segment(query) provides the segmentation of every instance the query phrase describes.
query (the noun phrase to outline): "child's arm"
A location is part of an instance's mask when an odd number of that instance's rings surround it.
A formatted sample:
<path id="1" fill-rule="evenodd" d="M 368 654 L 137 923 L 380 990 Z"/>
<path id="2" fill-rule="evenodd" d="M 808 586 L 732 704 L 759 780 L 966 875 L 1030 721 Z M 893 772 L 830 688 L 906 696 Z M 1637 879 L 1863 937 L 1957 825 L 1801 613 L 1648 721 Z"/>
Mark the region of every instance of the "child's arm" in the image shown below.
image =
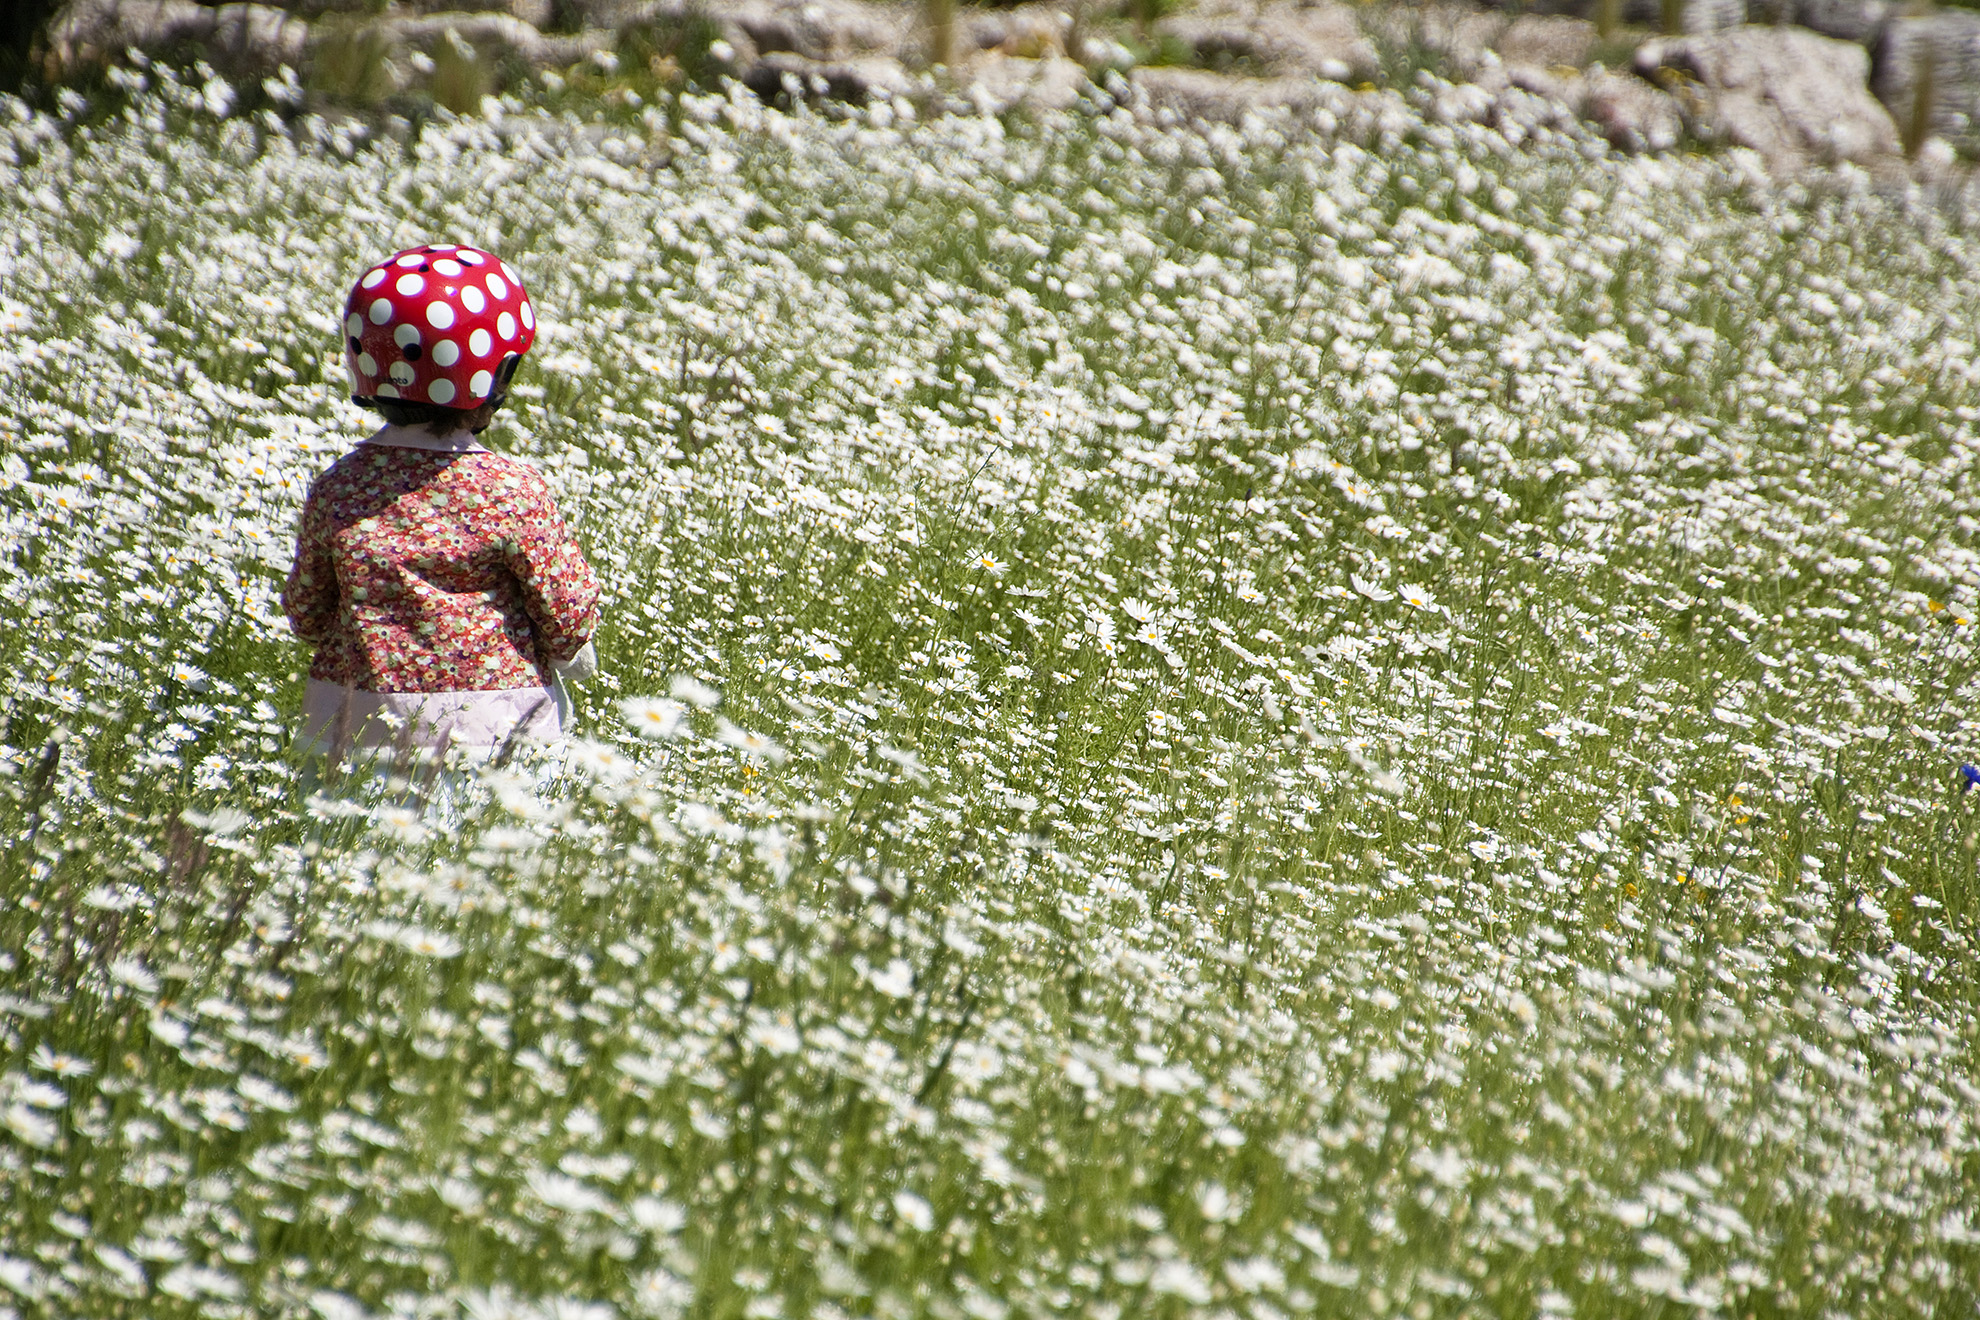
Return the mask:
<path id="1" fill-rule="evenodd" d="M 521 588 L 543 657 L 553 665 L 568 664 L 589 641 L 599 622 L 599 587 L 596 576 L 558 512 L 553 497 L 539 474 L 532 469 L 513 503 L 510 535 L 507 542 L 508 566 Z"/>
<path id="2" fill-rule="evenodd" d="M 330 530 L 325 520 L 318 515 L 315 500 L 306 500 L 299 531 L 296 555 L 281 596 L 285 613 L 295 635 L 309 643 L 321 643 L 329 637 L 337 618 L 340 603 L 336 572 L 330 551 Z"/>

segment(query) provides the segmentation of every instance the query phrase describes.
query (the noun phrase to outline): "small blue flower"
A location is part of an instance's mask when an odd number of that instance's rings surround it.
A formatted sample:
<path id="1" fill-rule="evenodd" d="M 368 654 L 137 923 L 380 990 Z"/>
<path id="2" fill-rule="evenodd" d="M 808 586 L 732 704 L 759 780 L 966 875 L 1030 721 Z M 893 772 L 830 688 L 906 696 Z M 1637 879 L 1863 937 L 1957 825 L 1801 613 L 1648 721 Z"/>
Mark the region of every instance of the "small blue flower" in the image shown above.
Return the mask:
<path id="1" fill-rule="evenodd" d="M 1974 787 L 1980 784 L 1980 769 L 1971 764 L 1962 764 L 1961 768 L 1962 784 L 1961 789 L 1962 793 L 1969 791 Z"/>

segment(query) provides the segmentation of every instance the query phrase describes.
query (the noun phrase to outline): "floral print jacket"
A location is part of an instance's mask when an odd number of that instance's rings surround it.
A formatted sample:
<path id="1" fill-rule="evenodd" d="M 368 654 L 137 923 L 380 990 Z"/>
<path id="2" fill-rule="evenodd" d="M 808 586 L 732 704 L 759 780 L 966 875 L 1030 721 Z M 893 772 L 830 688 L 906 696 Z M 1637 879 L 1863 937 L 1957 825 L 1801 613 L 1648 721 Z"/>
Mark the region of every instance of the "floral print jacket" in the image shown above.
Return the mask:
<path id="1" fill-rule="evenodd" d="M 554 666 L 570 661 L 589 639 L 599 620 L 597 577 L 559 515 L 545 481 L 532 466 L 473 446 L 452 450 L 404 447 L 381 435 L 338 460 L 311 485 L 304 508 L 296 558 L 283 593 L 284 607 L 294 633 L 316 647 L 310 678 L 375 693 L 428 693 L 507 690 L 550 685 Z"/>

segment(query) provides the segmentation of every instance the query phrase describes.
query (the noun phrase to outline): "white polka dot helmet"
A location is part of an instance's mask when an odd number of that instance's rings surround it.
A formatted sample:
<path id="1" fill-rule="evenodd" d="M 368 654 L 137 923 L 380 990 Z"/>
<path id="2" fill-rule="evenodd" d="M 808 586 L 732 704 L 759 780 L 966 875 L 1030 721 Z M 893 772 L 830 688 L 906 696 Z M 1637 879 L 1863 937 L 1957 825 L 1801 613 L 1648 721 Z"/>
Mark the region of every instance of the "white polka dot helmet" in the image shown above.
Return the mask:
<path id="1" fill-rule="evenodd" d="M 534 342 L 536 322 L 533 308 L 518 276 L 504 261 L 484 251 L 448 243 L 434 243 L 401 252 L 367 270 L 349 294 L 343 323 L 345 355 L 355 401 L 393 400 L 468 409 L 504 392 L 515 367 Z"/>

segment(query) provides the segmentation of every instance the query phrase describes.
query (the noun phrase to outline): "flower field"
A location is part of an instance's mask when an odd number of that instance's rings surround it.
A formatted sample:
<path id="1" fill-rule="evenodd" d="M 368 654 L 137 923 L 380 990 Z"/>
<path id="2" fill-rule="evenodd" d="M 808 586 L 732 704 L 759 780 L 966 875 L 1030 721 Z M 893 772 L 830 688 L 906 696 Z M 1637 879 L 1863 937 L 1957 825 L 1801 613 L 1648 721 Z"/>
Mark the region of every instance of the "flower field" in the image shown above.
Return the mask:
<path id="1" fill-rule="evenodd" d="M 150 72 L 116 112 L 0 110 L 0 1003 L 0 1316 L 788 1320 L 1971 1315 L 1980 1296 L 1980 986 L 1976 964 L 1975 624 L 1980 604 L 1980 257 L 1959 212 L 1843 175 L 1781 189 L 1739 157 L 1618 159 L 1580 136 L 1437 122 L 1406 96 L 1346 93 L 1316 121 L 1188 130 L 1099 105 L 1046 122 L 771 113 L 739 93 L 594 124 L 529 108 L 395 136 L 236 108 L 229 88 Z M 491 444 L 542 466 L 606 582 L 601 661 L 563 777 L 539 794 L 526 766 L 489 770 L 459 824 L 306 788 L 286 754 L 306 661 L 275 604 L 306 483 L 370 425 L 345 396 L 335 316 L 366 261 L 435 237 L 501 251 L 541 308 L 541 336 Z"/>

